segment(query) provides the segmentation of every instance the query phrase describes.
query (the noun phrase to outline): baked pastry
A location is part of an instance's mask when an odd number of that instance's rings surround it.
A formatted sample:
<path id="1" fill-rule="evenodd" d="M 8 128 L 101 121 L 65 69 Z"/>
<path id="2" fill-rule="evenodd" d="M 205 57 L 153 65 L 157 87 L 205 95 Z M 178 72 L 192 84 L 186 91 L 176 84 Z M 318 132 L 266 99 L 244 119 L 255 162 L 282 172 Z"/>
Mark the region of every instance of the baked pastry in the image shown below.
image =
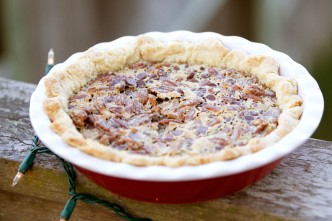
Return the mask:
<path id="1" fill-rule="evenodd" d="M 219 37 L 194 42 L 182 41 L 162 41 L 146 35 L 131 38 L 130 44 L 105 50 L 94 47 L 81 54 L 79 59 L 62 70 L 53 73 L 45 78 L 45 84 L 47 97 L 44 103 L 44 108 L 51 121 L 51 128 L 63 138 L 64 142 L 85 152 L 104 159 L 142 166 L 149 165 L 164 165 L 174 167 L 184 165 L 197 165 L 215 161 L 227 160 L 258 151 L 275 143 L 292 130 L 297 124 L 302 113 L 302 100 L 298 94 L 296 81 L 279 75 L 279 64 L 271 57 L 260 55 L 248 55 L 242 51 L 226 49 Z"/>

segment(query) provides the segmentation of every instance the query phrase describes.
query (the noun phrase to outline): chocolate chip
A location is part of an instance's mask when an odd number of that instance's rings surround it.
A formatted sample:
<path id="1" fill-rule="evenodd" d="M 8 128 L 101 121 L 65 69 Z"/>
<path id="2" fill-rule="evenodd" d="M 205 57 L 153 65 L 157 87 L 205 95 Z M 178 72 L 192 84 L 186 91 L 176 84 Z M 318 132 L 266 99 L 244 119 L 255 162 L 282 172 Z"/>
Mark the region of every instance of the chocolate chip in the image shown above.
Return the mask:
<path id="1" fill-rule="evenodd" d="M 179 70 L 180 69 L 179 66 L 176 65 L 172 68 L 175 70 Z"/>
<path id="2" fill-rule="evenodd" d="M 215 96 L 210 94 L 211 95 L 207 95 L 206 98 L 207 99 L 211 101 L 212 101 L 216 100 Z"/>

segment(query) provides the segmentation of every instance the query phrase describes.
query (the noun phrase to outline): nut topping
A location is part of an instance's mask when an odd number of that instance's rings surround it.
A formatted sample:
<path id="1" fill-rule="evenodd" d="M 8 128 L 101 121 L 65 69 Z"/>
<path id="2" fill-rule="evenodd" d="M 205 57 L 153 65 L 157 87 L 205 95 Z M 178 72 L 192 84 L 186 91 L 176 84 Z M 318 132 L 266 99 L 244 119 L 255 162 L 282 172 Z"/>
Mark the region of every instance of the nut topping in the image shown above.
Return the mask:
<path id="1" fill-rule="evenodd" d="M 232 69 L 223 69 L 219 67 L 211 67 L 200 65 L 139 62 L 117 72 L 101 74 L 69 98 L 68 109 L 69 114 L 78 130 L 84 131 L 83 135 L 97 140 L 102 144 L 120 151 L 128 151 L 132 154 L 150 155 L 156 157 L 167 155 L 180 156 L 185 153 L 204 154 L 209 154 L 220 151 L 224 148 L 229 148 L 246 145 L 251 138 L 266 136 L 277 127 L 281 109 L 277 106 L 275 92 L 258 82 L 257 78 L 245 76 L 242 72 Z M 201 138 L 207 139 L 212 148 L 195 149 L 195 141 Z"/>

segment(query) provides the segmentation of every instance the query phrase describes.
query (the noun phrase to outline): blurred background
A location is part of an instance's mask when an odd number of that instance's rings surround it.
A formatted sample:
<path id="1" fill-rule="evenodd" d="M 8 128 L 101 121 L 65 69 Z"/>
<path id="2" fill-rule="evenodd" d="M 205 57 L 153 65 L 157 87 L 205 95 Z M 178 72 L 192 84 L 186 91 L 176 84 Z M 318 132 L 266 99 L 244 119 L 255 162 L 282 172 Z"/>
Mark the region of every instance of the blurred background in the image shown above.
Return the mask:
<path id="1" fill-rule="evenodd" d="M 211 31 L 227 35 L 237 35 L 253 41 L 264 43 L 276 50 L 286 53 L 296 61 L 304 65 L 318 82 L 323 92 L 325 100 L 325 113 L 321 125 L 312 137 L 332 141 L 332 133 L 329 129 L 332 123 L 332 1 L 328 0 L 313 1 L 289 0 L 288 1 L 270 0 L 170 0 L 124 0 L 118 1 L 96 0 L 31 0 L 27 1 L 15 0 L 0 0 L 0 77 L 8 78 L 33 83 L 37 83 L 43 74 L 48 51 L 51 47 L 55 50 L 56 62 L 62 62 L 75 52 L 82 51 L 99 42 L 110 41 L 125 35 L 136 35 L 150 31 L 162 31 L 187 30 L 196 32 Z"/>

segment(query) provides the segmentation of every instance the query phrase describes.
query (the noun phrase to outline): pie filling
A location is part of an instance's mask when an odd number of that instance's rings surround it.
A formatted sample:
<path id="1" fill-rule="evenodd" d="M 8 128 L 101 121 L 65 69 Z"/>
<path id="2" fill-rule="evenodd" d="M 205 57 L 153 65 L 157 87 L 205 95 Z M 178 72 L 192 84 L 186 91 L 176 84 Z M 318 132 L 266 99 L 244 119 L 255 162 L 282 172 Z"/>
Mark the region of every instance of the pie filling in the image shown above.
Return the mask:
<path id="1" fill-rule="evenodd" d="M 245 145 L 253 138 L 264 137 L 273 131 L 278 125 L 278 118 L 282 110 L 278 107 L 275 92 L 259 82 L 256 78 L 234 69 L 226 69 L 201 65 L 197 65 L 161 63 L 151 63 L 141 61 L 119 71 L 101 74 L 70 97 L 68 105 L 68 112 L 78 130 L 87 138 L 93 139 L 109 147 L 135 154 L 142 154 L 157 157 L 161 156 L 206 155 L 218 152 L 225 148 L 232 148 Z"/>

